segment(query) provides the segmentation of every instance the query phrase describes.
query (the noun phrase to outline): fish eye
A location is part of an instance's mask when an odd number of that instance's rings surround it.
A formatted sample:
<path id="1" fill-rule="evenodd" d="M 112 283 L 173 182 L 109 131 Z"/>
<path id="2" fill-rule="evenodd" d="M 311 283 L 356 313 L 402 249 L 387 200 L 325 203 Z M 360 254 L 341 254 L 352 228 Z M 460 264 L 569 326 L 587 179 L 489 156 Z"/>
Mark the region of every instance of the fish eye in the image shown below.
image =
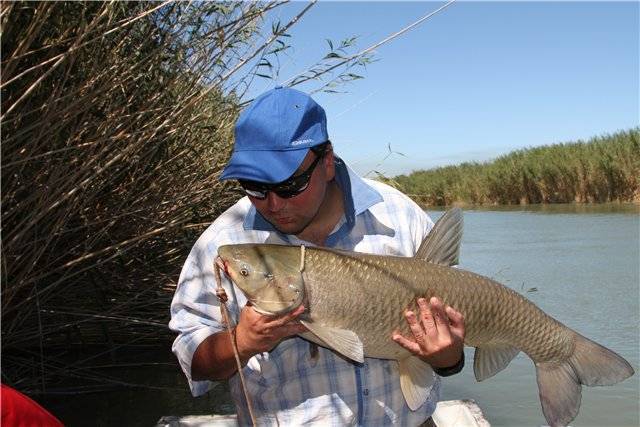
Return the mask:
<path id="1" fill-rule="evenodd" d="M 242 266 L 239 271 L 242 276 L 247 277 L 249 275 L 249 271 L 247 267 L 246 266 Z"/>

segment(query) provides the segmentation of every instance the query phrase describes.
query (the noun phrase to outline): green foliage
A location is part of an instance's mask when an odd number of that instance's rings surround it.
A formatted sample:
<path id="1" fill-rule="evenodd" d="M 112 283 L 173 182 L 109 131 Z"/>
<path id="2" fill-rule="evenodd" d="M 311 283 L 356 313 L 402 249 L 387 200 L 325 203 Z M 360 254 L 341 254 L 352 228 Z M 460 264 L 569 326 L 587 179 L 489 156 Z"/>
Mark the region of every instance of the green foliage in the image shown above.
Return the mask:
<path id="1" fill-rule="evenodd" d="M 422 204 L 436 206 L 459 204 L 481 205 L 486 204 L 527 204 L 534 203 L 635 202 L 640 201 L 640 129 L 634 129 L 591 139 L 587 142 L 580 141 L 518 150 L 486 163 L 467 163 L 414 172 L 408 176 L 394 177 L 398 187 Z"/>

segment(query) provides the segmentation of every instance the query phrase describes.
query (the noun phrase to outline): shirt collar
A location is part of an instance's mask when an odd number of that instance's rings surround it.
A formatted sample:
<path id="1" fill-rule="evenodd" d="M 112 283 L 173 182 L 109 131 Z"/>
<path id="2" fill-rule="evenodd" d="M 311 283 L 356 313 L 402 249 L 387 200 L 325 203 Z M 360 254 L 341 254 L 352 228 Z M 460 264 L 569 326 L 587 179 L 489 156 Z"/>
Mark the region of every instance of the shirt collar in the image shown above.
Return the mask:
<path id="1" fill-rule="evenodd" d="M 339 157 L 335 156 L 335 160 L 336 182 L 341 189 L 344 197 L 345 216 L 347 224 L 351 228 L 355 222 L 356 216 L 364 212 L 372 206 L 384 200 L 379 192 L 369 185 L 350 168 Z M 278 232 L 252 205 L 249 210 L 245 218 L 243 225 L 245 230 L 256 230 Z"/>

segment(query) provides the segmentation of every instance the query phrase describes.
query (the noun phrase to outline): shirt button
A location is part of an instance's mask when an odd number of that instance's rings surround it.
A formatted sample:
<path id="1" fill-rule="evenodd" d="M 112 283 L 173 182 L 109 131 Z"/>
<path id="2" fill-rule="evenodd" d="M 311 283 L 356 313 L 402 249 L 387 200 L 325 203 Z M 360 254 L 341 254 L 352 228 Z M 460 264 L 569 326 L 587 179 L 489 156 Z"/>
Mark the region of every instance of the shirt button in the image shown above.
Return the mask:
<path id="1" fill-rule="evenodd" d="M 368 396 L 369 394 L 369 389 L 364 389 L 363 391 L 363 395 Z"/>

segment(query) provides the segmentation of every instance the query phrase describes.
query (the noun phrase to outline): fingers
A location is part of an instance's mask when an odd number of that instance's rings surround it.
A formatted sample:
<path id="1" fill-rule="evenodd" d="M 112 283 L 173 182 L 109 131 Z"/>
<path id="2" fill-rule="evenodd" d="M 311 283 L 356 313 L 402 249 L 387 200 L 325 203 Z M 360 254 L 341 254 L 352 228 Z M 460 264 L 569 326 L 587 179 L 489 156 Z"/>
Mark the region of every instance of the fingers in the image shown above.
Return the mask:
<path id="1" fill-rule="evenodd" d="M 300 333 L 307 332 L 307 328 L 303 325 L 299 323 L 291 323 L 278 328 L 278 335 L 282 337 L 287 337 L 295 335 Z"/>
<path id="2" fill-rule="evenodd" d="M 392 335 L 392 339 L 397 343 L 412 353 L 416 354 L 420 354 L 421 349 L 420 345 L 416 342 L 403 336 L 399 332 L 395 331 Z"/>
<path id="3" fill-rule="evenodd" d="M 266 316 L 256 311 L 251 306 L 247 305 L 242 309 L 240 319 L 236 328 L 236 337 L 239 351 L 241 347 L 250 356 L 259 352 L 271 350 L 278 342 L 284 338 L 298 334 L 306 331 L 306 328 L 295 319 L 304 312 L 305 307 L 301 306 L 291 312 L 281 316 L 274 317 Z"/>
<path id="4" fill-rule="evenodd" d="M 274 328 L 275 333 L 281 337 L 286 337 L 307 331 L 306 327 L 300 323 L 297 319 L 305 310 L 305 306 L 301 305 L 297 309 L 278 318 L 268 325 L 268 327 Z"/>
<path id="5" fill-rule="evenodd" d="M 464 333 L 465 329 L 464 322 L 464 318 L 463 314 L 457 311 L 448 305 L 445 310 L 449 319 L 450 323 L 450 330 L 452 334 L 464 340 Z"/>
<path id="6" fill-rule="evenodd" d="M 421 326 L 424 330 L 429 339 L 433 340 L 437 336 L 438 332 L 436 323 L 431 307 L 427 303 L 426 299 L 422 298 L 418 298 L 417 303 L 420 310 Z"/>
<path id="7" fill-rule="evenodd" d="M 444 307 L 441 301 L 435 297 L 430 298 L 430 304 L 429 306 L 432 318 L 436 328 L 437 328 L 437 335 L 439 339 L 444 340 L 449 340 L 451 335 L 450 330 L 450 320 L 447 315 Z"/>
<path id="8" fill-rule="evenodd" d="M 413 341 L 400 335 L 394 340 L 407 349 L 416 349 L 421 353 L 428 353 L 438 348 L 442 342 L 448 342 L 451 338 L 451 333 L 449 329 L 449 319 L 441 301 L 438 298 L 432 297 L 428 304 L 426 298 L 418 298 L 417 302 L 420 312 L 419 319 L 412 310 L 405 311 L 405 317 L 410 330 L 413 337 Z"/>
<path id="9" fill-rule="evenodd" d="M 281 316 L 273 317 L 266 316 L 259 314 L 259 318 L 257 324 L 256 332 L 271 338 L 277 340 L 306 331 L 305 327 L 297 321 L 297 317 L 301 315 L 305 311 L 305 307 L 302 305 L 294 310 Z"/>
<path id="10" fill-rule="evenodd" d="M 281 316 L 275 317 L 267 317 L 268 320 L 265 321 L 265 326 L 272 328 L 281 327 L 293 321 L 306 310 L 303 304 L 294 310 Z"/>
<path id="11" fill-rule="evenodd" d="M 424 298 L 418 298 L 417 303 L 419 310 L 419 315 L 409 309 L 404 313 L 410 332 L 410 336 L 404 336 L 396 330 L 392 335 L 392 339 L 401 346 L 417 356 L 421 357 L 436 366 L 448 366 L 449 362 L 453 363 L 459 359 L 459 354 L 463 346 L 464 338 L 464 319 L 462 314 L 449 306 L 445 306 L 440 299 L 433 297 L 428 301 Z"/>

